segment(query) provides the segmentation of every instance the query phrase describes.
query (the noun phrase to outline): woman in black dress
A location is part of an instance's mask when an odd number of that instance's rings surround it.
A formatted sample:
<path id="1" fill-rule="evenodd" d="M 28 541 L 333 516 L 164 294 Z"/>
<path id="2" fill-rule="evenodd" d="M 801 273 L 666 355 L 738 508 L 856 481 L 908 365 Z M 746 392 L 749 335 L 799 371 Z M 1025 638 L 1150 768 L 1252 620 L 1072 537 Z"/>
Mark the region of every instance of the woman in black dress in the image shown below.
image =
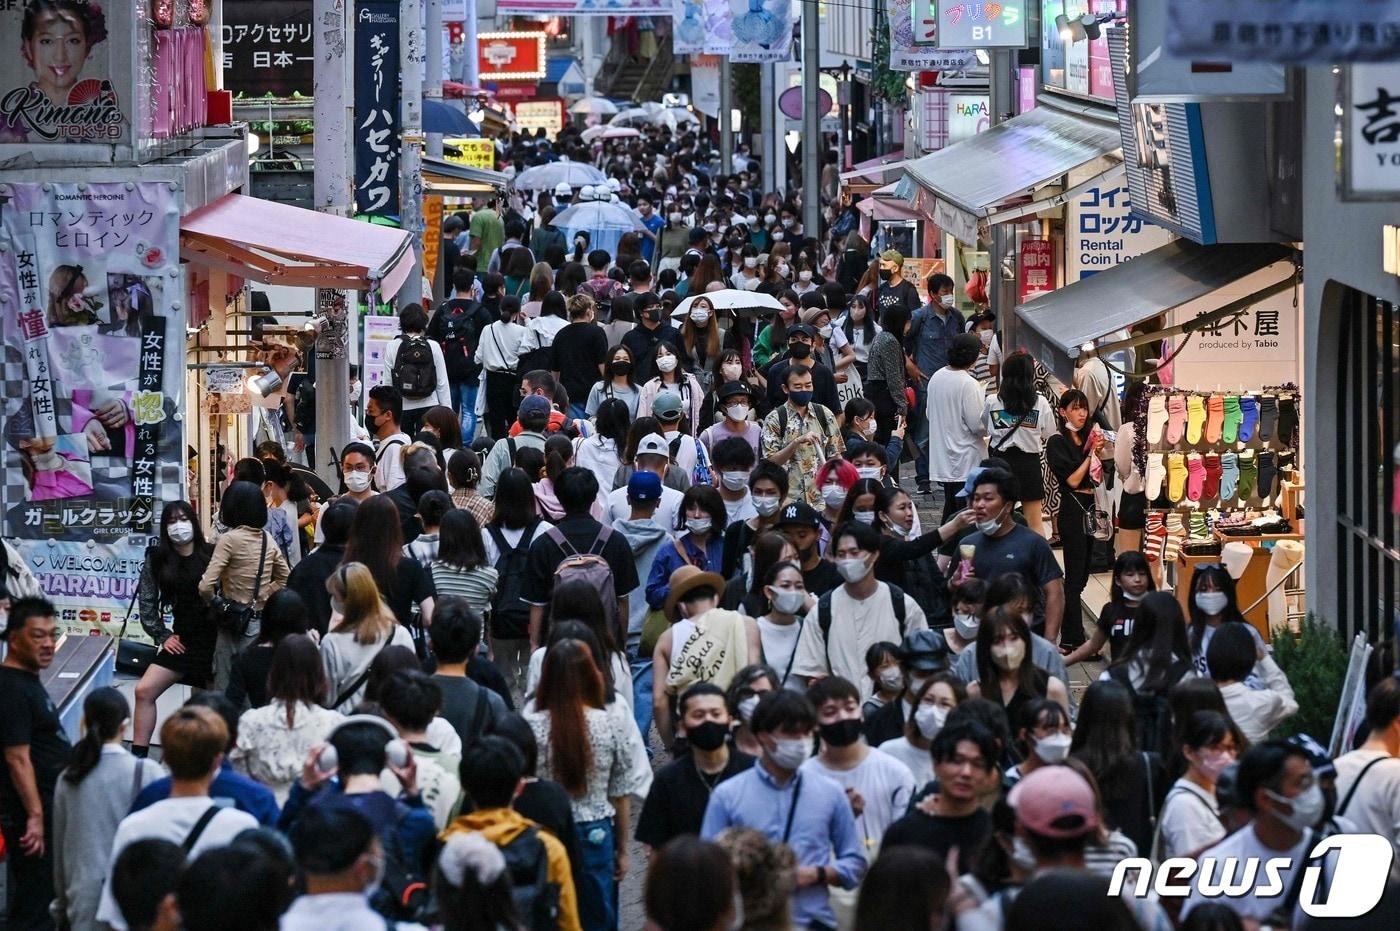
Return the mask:
<path id="1" fill-rule="evenodd" d="M 213 545 L 206 542 L 191 505 L 177 500 L 166 505 L 160 520 L 159 542 L 147 549 L 138 587 L 139 619 L 159 650 L 136 687 L 132 751 L 144 758 L 156 723 L 156 699 L 177 682 L 201 689 L 208 686 L 212 676 L 213 656 L 218 630 L 197 587 L 213 553 Z M 173 631 L 164 624 L 167 614 L 173 619 Z"/>
<path id="2" fill-rule="evenodd" d="M 1062 503 L 1059 531 L 1063 549 L 1064 569 L 1064 615 L 1058 638 L 1063 653 L 1072 652 L 1085 642 L 1085 634 L 1082 618 L 1081 597 L 1088 581 L 1092 541 L 1085 528 L 1086 515 L 1095 509 L 1094 489 L 1098 483 L 1092 476 L 1092 466 L 1105 442 L 1103 434 L 1088 423 L 1090 413 L 1087 396 L 1077 389 L 1069 389 L 1060 398 L 1059 411 L 1064 423 L 1060 430 L 1046 442 L 1045 453 L 1049 469 L 1058 484 Z"/>

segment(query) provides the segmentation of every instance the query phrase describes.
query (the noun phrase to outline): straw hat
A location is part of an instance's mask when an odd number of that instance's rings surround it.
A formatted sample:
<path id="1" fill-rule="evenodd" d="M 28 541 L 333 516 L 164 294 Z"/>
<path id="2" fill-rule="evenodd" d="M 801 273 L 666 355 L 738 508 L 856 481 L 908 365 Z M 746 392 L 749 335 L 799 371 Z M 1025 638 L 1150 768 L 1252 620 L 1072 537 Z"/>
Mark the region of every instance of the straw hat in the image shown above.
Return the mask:
<path id="1" fill-rule="evenodd" d="M 726 584 L 721 574 L 705 571 L 693 565 L 683 565 L 672 572 L 670 579 L 670 590 L 664 605 L 664 612 L 668 620 L 673 623 L 678 619 L 677 606 L 687 593 L 699 587 L 708 586 L 714 589 L 717 594 L 722 594 Z"/>

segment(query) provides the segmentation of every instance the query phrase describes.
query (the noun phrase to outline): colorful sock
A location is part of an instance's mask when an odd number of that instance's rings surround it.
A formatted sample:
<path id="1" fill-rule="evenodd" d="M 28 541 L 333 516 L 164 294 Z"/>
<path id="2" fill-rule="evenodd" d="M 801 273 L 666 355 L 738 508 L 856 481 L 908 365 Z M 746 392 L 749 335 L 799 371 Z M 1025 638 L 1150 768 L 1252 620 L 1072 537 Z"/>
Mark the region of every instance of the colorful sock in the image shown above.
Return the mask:
<path id="1" fill-rule="evenodd" d="M 1267 396 L 1260 397 L 1260 412 L 1259 435 L 1260 439 L 1267 442 L 1271 439 L 1278 413 L 1277 400 L 1272 396 Z"/>
<path id="2" fill-rule="evenodd" d="M 1174 395 L 1167 400 L 1168 418 L 1168 423 L 1165 433 L 1167 443 L 1174 446 L 1181 441 L 1186 420 L 1186 400 L 1183 396 Z"/>
<path id="3" fill-rule="evenodd" d="M 1181 546 L 1185 539 L 1185 534 L 1184 529 L 1180 532 L 1176 533 L 1168 533 L 1163 549 L 1163 554 L 1162 558 L 1165 563 L 1172 563 L 1176 562 L 1180 552 Z"/>
<path id="4" fill-rule="evenodd" d="M 1220 396 L 1211 396 L 1207 402 L 1207 415 L 1205 437 L 1208 443 L 1215 444 L 1219 442 L 1221 438 L 1224 415 L 1224 398 Z"/>
<path id="5" fill-rule="evenodd" d="M 1241 422 L 1238 434 L 1238 441 L 1247 443 L 1252 439 L 1258 425 L 1259 406 L 1257 400 L 1249 396 L 1244 396 L 1239 399 L 1241 414 Z"/>
<path id="6" fill-rule="evenodd" d="M 1165 520 L 1165 528 L 1170 536 L 1184 536 L 1186 532 L 1185 524 L 1179 511 L 1174 510 L 1167 512 Z"/>
<path id="7" fill-rule="evenodd" d="M 1187 474 L 1184 455 L 1180 453 L 1170 453 L 1167 457 L 1167 469 L 1168 499 L 1174 503 L 1180 502 L 1184 497 Z"/>
<path id="8" fill-rule="evenodd" d="M 1166 468 L 1164 464 L 1164 455 L 1160 453 L 1148 453 L 1147 458 L 1147 466 L 1145 476 L 1145 490 L 1148 501 L 1154 501 L 1160 496 L 1163 482 L 1166 477 Z"/>
<path id="9" fill-rule="evenodd" d="M 1238 465 L 1238 457 L 1236 453 L 1227 452 L 1221 455 L 1221 468 L 1222 474 L 1220 492 L 1220 499 L 1222 503 L 1231 501 L 1235 499 L 1240 475 Z"/>
<path id="10" fill-rule="evenodd" d="M 1242 419 L 1241 400 L 1238 396 L 1226 396 L 1224 400 L 1224 412 L 1222 438 L 1225 443 L 1232 444 L 1237 441 Z"/>
<path id="11" fill-rule="evenodd" d="M 1204 456 L 1203 463 L 1205 474 L 1205 479 L 1202 492 L 1203 499 L 1210 501 L 1216 501 L 1219 497 L 1222 472 L 1220 455 L 1213 453 L 1208 453 Z"/>
<path id="12" fill-rule="evenodd" d="M 1168 538 L 1168 534 L 1164 526 L 1162 526 L 1159 517 L 1157 526 L 1155 530 L 1146 531 L 1144 535 L 1144 555 L 1149 562 L 1156 562 L 1162 559 L 1166 542 Z"/>
<path id="13" fill-rule="evenodd" d="M 1153 510 L 1147 513 L 1144 533 L 1151 534 L 1160 529 L 1164 528 L 1163 516 L 1162 512 Z"/>
<path id="14" fill-rule="evenodd" d="M 1248 501 L 1253 495 L 1259 478 L 1258 463 L 1254 450 L 1247 450 L 1239 454 L 1239 498 L 1243 501 Z"/>
<path id="15" fill-rule="evenodd" d="M 1189 514 L 1188 520 L 1189 526 L 1189 538 L 1197 540 L 1209 538 L 1210 533 L 1208 520 L 1205 514 L 1199 511 L 1194 511 Z"/>
<path id="16" fill-rule="evenodd" d="M 1273 487 L 1278 474 L 1275 452 L 1268 450 L 1261 450 L 1258 455 L 1258 492 L 1262 500 L 1266 502 L 1273 497 Z"/>
<path id="17" fill-rule="evenodd" d="M 1201 500 L 1206 475 L 1202 458 L 1199 454 L 1193 453 L 1186 457 L 1186 467 L 1188 475 L 1186 494 L 1187 498 L 1193 502 Z"/>
<path id="18" fill-rule="evenodd" d="M 1148 404 L 1146 435 L 1147 441 L 1151 444 L 1160 444 L 1167 421 L 1167 400 L 1165 396 L 1159 394 L 1151 397 Z"/>
<path id="19" fill-rule="evenodd" d="M 1198 396 L 1192 396 L 1187 399 L 1187 426 L 1185 435 L 1188 443 L 1194 445 L 1200 443 L 1206 418 L 1206 413 L 1204 399 Z"/>
<path id="20" fill-rule="evenodd" d="M 1295 445 L 1298 424 L 1297 403 L 1296 398 L 1290 397 L 1279 398 L 1278 438 L 1280 443 L 1289 446 Z"/>

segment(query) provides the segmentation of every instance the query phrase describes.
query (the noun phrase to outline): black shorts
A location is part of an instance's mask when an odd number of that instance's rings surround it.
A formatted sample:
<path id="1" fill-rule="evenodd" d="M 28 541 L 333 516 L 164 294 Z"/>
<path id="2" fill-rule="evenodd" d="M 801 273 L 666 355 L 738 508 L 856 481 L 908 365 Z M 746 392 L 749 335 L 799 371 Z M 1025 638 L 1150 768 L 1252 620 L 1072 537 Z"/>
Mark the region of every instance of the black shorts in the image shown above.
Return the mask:
<path id="1" fill-rule="evenodd" d="M 1039 453 L 1029 453 L 1008 444 L 1002 451 L 989 453 L 990 458 L 1000 458 L 1006 461 L 1017 481 L 1019 500 L 1026 502 L 1037 502 L 1045 499 L 1045 488 Z"/>
<path id="2" fill-rule="evenodd" d="M 1121 494 L 1118 510 L 1118 525 L 1120 530 L 1139 531 L 1145 529 L 1147 504 L 1145 492 L 1131 493 L 1125 492 Z"/>

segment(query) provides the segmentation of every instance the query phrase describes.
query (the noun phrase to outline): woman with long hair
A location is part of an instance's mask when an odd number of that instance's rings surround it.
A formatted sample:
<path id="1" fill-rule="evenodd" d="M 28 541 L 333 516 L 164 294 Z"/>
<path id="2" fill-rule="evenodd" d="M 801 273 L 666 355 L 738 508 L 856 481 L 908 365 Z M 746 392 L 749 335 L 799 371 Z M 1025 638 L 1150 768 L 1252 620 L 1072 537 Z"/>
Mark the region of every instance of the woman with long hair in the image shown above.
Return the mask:
<path id="1" fill-rule="evenodd" d="M 736 910 L 736 902 L 740 901 L 736 878 L 728 854 L 718 845 L 691 835 L 681 835 L 668 842 L 654 854 L 646 879 L 644 899 L 648 925 L 659 931 L 729 931 L 743 915 Z"/>
<path id="2" fill-rule="evenodd" d="M 932 674 L 909 693 L 913 701 L 914 712 L 905 718 L 903 736 L 884 741 L 878 748 L 909 766 L 918 787 L 926 785 L 934 779 L 932 759 L 930 752 L 932 742 L 944 725 L 951 710 L 968 698 L 966 684 L 951 672 L 943 671 Z"/>
<path id="3" fill-rule="evenodd" d="M 724 535 L 727 524 L 727 512 L 722 498 L 714 486 L 694 485 L 685 492 L 677 512 L 674 544 L 662 546 L 655 555 L 646 584 L 646 599 L 653 610 L 661 610 L 670 592 L 671 574 L 683 565 L 691 565 L 708 572 L 720 573 L 724 557 Z"/>
<path id="4" fill-rule="evenodd" d="M 854 926 L 855 931 L 920 931 L 945 925 L 951 883 L 948 871 L 939 853 L 921 846 L 901 845 L 884 850 L 870 867 L 863 881 L 857 901 Z"/>
<path id="5" fill-rule="evenodd" d="M 712 358 L 709 367 L 704 374 L 709 386 L 699 412 L 699 432 L 708 449 L 712 451 L 715 433 L 720 432 L 719 439 L 732 435 L 745 435 L 743 424 L 731 423 L 718 430 L 717 426 L 724 422 L 726 405 L 733 402 L 719 399 L 719 393 L 726 385 L 737 382 L 743 384 L 752 393 L 752 388 L 745 377 L 746 363 L 740 350 L 733 348 L 721 348 L 718 354 Z M 746 409 L 744 420 L 745 424 L 750 423 Z M 704 440 L 708 434 L 711 440 Z"/>
<path id="6" fill-rule="evenodd" d="M 492 655 L 510 681 L 513 694 L 522 694 L 531 646 L 528 634 L 530 605 L 519 598 L 520 586 L 511 582 L 522 574 L 531 544 L 547 531 L 549 524 L 538 516 L 532 480 L 521 468 L 511 467 L 502 472 L 497 482 L 494 518 L 485 526 L 482 540 L 487 564 L 497 569 L 498 594 L 493 600 L 489 631 Z"/>
<path id="7" fill-rule="evenodd" d="M 688 434 L 694 436 L 698 431 L 701 405 L 704 399 L 704 392 L 698 379 L 693 373 L 685 370 L 680 352 L 675 345 L 666 340 L 660 340 L 653 347 L 651 369 L 658 373 L 641 387 L 637 410 L 645 414 L 651 414 L 653 403 L 663 391 L 677 395 L 680 399 Z"/>
<path id="8" fill-rule="evenodd" d="M 482 330 L 477 347 L 477 360 L 485 369 L 485 404 L 487 430 L 494 439 L 504 438 L 516 416 L 519 400 L 519 367 L 522 354 L 528 349 L 529 330 L 519 322 L 520 304 L 518 297 L 508 294 L 500 298 L 497 319 Z"/>
<path id="9" fill-rule="evenodd" d="M 136 757 L 122 749 L 123 733 L 132 712 L 121 692 L 111 687 L 100 687 L 87 694 L 83 704 L 83 735 L 73 747 L 68 763 L 54 787 L 51 836 L 47 839 L 52 851 L 56 915 L 63 916 L 62 925 L 75 931 L 97 931 L 106 926 L 95 919 L 118 825 L 128 813 L 132 802 L 141 789 L 163 776 L 160 765 Z M 25 894 L 27 890 L 12 888 L 11 895 Z"/>
<path id="10" fill-rule="evenodd" d="M 287 636 L 307 633 L 310 625 L 306 604 L 297 592 L 286 587 L 269 598 L 263 612 L 260 632 L 254 644 L 242 651 L 235 657 L 226 696 L 241 712 L 246 707 L 258 708 L 268 703 L 267 680 L 275 648 Z"/>
<path id="11" fill-rule="evenodd" d="M 626 735 L 604 708 L 604 677 L 585 645 L 576 639 L 558 640 L 546 653 L 532 710 L 524 715 L 535 735 L 540 751 L 537 776 L 558 782 L 569 794 L 582 856 L 577 880 L 580 921 L 585 931 L 608 931 L 616 926 L 615 886 L 628 869 L 627 845 L 630 826 L 630 797 L 635 783 Z"/>
<path id="12" fill-rule="evenodd" d="M 501 255 L 499 265 L 505 281 L 506 295 L 522 299 L 527 298 L 535 264 L 528 249 L 521 247 L 517 247 L 506 251 Z"/>
<path id="13" fill-rule="evenodd" d="M 1036 392 L 1034 364 L 1029 354 L 1018 352 L 1008 357 L 1002 367 L 1000 384 L 996 393 L 987 396 L 984 415 L 990 455 L 1004 460 L 1017 480 L 1027 526 L 1038 534 L 1049 537 L 1042 507 L 1045 495 L 1041 464 L 1045 443 L 1057 433 L 1055 417 L 1048 402 Z"/>
<path id="14" fill-rule="evenodd" d="M 1145 379 L 1135 379 L 1128 382 L 1121 405 L 1121 425 L 1115 438 L 1114 451 L 1115 470 L 1123 485 L 1118 507 L 1118 529 L 1115 538 L 1115 549 L 1120 554 L 1141 549 L 1146 522 L 1147 499 L 1143 469 L 1134 460 L 1133 451 L 1136 446 L 1137 412 L 1148 386 Z"/>
<path id="15" fill-rule="evenodd" d="M 1149 564 L 1142 552 L 1130 551 L 1118 555 L 1113 568 L 1109 602 L 1100 613 L 1093 635 L 1080 647 L 1065 657 L 1066 666 L 1071 666 L 1090 657 L 1097 656 L 1104 645 L 1109 645 L 1112 657 L 1115 661 L 1123 654 L 1131 637 L 1136 611 L 1145 596 L 1156 589 Z"/>
<path id="16" fill-rule="evenodd" d="M 703 391 L 708 391 L 715 385 L 710 365 L 721 351 L 721 337 L 717 310 L 709 297 L 699 294 L 692 300 L 687 314 L 680 326 L 682 358 L 685 369 L 697 377 Z"/>
<path id="17" fill-rule="evenodd" d="M 626 404 L 629 417 L 636 417 L 640 392 L 634 381 L 635 363 L 632 352 L 626 346 L 619 344 L 609 348 L 603 378 L 591 387 L 584 411 L 590 418 L 595 417 L 604 401 L 615 398 Z"/>
<path id="18" fill-rule="evenodd" d="M 325 667 L 327 685 L 325 705 L 333 710 L 348 712 L 358 702 L 363 693 L 371 664 L 379 651 L 390 644 L 414 649 L 414 643 L 406 628 L 397 623 L 392 611 L 382 598 L 371 570 L 361 562 L 341 563 L 325 583 L 332 603 L 332 627 L 321 641 L 321 654 Z"/>
<path id="19" fill-rule="evenodd" d="M 547 650 L 554 641 L 571 638 L 580 640 L 594 649 L 594 656 L 604 677 L 604 706 L 619 700 L 625 704 L 629 717 L 633 701 L 631 671 L 624 645 L 618 644 L 608 623 L 597 591 L 581 581 L 574 580 L 557 585 L 541 625 L 540 640 L 544 645 L 531 654 L 525 693 L 527 699 L 533 696 L 538 684 Z M 581 633 L 577 628 L 580 624 L 587 633 Z"/>
<path id="20" fill-rule="evenodd" d="M 1120 656 L 1116 654 L 1105 675 L 1123 685 L 1134 699 L 1141 748 L 1165 754 L 1170 748 L 1171 730 L 1169 720 L 1168 693 L 1175 684 L 1192 671 L 1191 655 L 1187 640 L 1184 617 L 1177 599 L 1170 592 L 1151 592 L 1144 596 L 1134 615 L 1132 631 Z"/>
<path id="21" fill-rule="evenodd" d="M 1092 541 L 1085 528 L 1086 517 L 1096 508 L 1094 490 L 1099 483 L 1092 475 L 1092 467 L 1105 442 L 1102 431 L 1088 423 L 1090 412 L 1087 396 L 1077 389 L 1070 389 L 1061 394 L 1059 412 L 1064 421 L 1064 425 L 1047 440 L 1045 450 L 1047 464 L 1059 487 L 1061 502 L 1061 519 L 1058 523 L 1065 569 L 1063 618 L 1059 634 L 1061 647 L 1076 650 L 1085 640 L 1082 616 L 1082 594 L 1088 580 Z"/>
<path id="22" fill-rule="evenodd" d="M 1041 670 L 1031 661 L 1031 635 L 1025 620 L 1018 614 L 1001 607 L 989 611 L 980 623 L 976 643 L 976 660 L 978 679 L 968 683 L 968 696 L 987 699 L 1003 708 L 1009 721 L 1017 720 L 1022 708 L 1035 698 L 1053 698 L 1068 710 L 1068 695 L 1065 683 Z"/>
<path id="23" fill-rule="evenodd" d="M 706 253 L 701 258 L 694 272 L 690 275 L 687 296 L 697 297 L 712 290 L 711 285 L 717 283 L 722 287 L 727 288 L 729 284 L 724 274 L 722 265 L 718 257 L 711 253 Z"/>
<path id="24" fill-rule="evenodd" d="M 197 589 L 215 547 L 205 541 L 193 508 L 184 500 L 167 503 L 161 515 L 158 542 L 147 549 L 138 585 L 137 597 L 140 623 L 157 647 L 156 656 L 136 686 L 132 749 L 139 756 L 145 756 L 156 721 L 156 701 L 170 686 L 180 682 L 196 687 L 206 687 L 211 677 L 218 629 Z M 166 611 L 173 617 L 173 630 L 166 628 L 163 618 Z"/>
<path id="25" fill-rule="evenodd" d="M 541 315 L 543 298 L 554 288 L 554 270 L 546 263 L 542 261 L 534 263 L 529 274 L 529 289 L 528 294 L 522 301 L 522 312 L 526 318 L 533 320 Z"/>
<path id="26" fill-rule="evenodd" d="M 538 314 L 527 322 L 528 334 L 523 344 L 524 350 L 520 367 L 525 371 L 540 369 L 551 370 L 553 366 L 551 351 L 556 336 L 568 323 L 566 298 L 559 291 L 550 290 L 543 297 Z"/>
<path id="27" fill-rule="evenodd" d="M 426 569 L 414 559 L 404 556 L 402 534 L 398 508 L 387 495 L 370 497 L 357 508 L 342 564 L 359 563 L 371 570 L 379 594 L 388 605 L 399 623 L 412 631 L 425 629 L 431 622 L 434 597 L 432 578 Z M 414 607 L 420 612 L 415 623 Z"/>
<path id="28" fill-rule="evenodd" d="M 559 271 L 556 277 L 555 284 L 556 289 L 567 298 L 574 296 L 578 292 L 579 286 L 589 278 L 588 267 L 581 261 L 567 261 Z"/>
<path id="29" fill-rule="evenodd" d="M 767 565 L 758 578 L 763 606 L 757 611 L 745 613 L 756 618 L 763 662 L 777 671 L 780 678 L 779 685 L 800 689 L 801 683 L 791 673 L 805 616 L 815 603 L 815 596 L 807 592 L 800 567 L 795 562 L 784 560 Z M 763 534 L 756 543 L 755 550 L 773 547 L 765 540 L 778 534 Z M 758 558 L 756 553 L 755 566 L 757 570 Z"/>
<path id="30" fill-rule="evenodd" d="M 280 805 L 285 803 L 291 787 L 298 778 L 311 748 L 322 743 L 344 717 L 340 712 L 322 706 L 327 700 L 327 676 L 317 644 L 306 634 L 293 634 L 283 639 L 274 650 L 266 684 L 268 704 L 245 711 L 239 719 L 237 742 L 230 755 L 230 763 L 239 771 L 272 789 Z"/>
<path id="31" fill-rule="evenodd" d="M 1071 745 L 1071 756 L 1085 764 L 1093 774 L 1102 794 L 1108 827 L 1120 830 L 1143 852 L 1151 850 L 1152 836 L 1151 820 L 1158 812 L 1168 787 L 1166 769 L 1158 753 L 1143 749 L 1138 737 L 1133 700 L 1129 690 L 1114 680 L 1102 680 L 1092 683 L 1082 697 Z"/>
<path id="32" fill-rule="evenodd" d="M 1152 856 L 1156 862 L 1172 857 L 1194 857 L 1224 838 L 1227 832 L 1220 818 L 1215 785 L 1222 772 L 1238 758 L 1241 749 L 1235 740 L 1235 727 L 1226 715 L 1209 710 L 1194 712 L 1181 728 L 1182 742 L 1180 750 L 1187 769 L 1173 784 L 1162 805 Z"/>
<path id="33" fill-rule="evenodd" d="M 1209 678 L 1209 669 L 1206 660 L 1206 650 L 1215 631 L 1224 623 L 1244 623 L 1252 633 L 1259 653 L 1264 651 L 1263 639 L 1254 628 L 1246 622 L 1238 606 L 1235 581 L 1221 564 L 1204 564 L 1196 567 L 1190 581 L 1189 620 L 1188 638 L 1193 666 L 1198 675 Z"/>
<path id="34" fill-rule="evenodd" d="M 755 369 L 762 370 L 778 355 L 785 351 L 787 343 L 787 331 L 789 327 L 796 325 L 800 308 L 798 296 L 783 283 L 781 287 L 772 292 L 782 305 L 782 310 L 778 311 L 770 323 L 761 329 L 753 346 L 752 359 Z"/>
<path id="35" fill-rule="evenodd" d="M 857 294 L 850 297 L 848 309 L 834 321 L 834 325 L 843 332 L 855 356 L 855 366 L 863 381 L 866 379 L 869 347 L 879 332 L 879 327 L 871 310 L 869 297 Z"/>
<path id="36" fill-rule="evenodd" d="M 489 625 L 492 603 L 499 586 L 498 571 L 488 563 L 481 529 L 472 514 L 459 509 L 452 509 L 443 516 L 439 529 L 439 545 L 437 557 L 428 566 L 437 598 L 455 595 L 464 597 L 474 611 Z"/>
<path id="37" fill-rule="evenodd" d="M 751 542 L 738 557 L 733 560 L 734 569 L 730 574 L 720 606 L 728 610 L 737 610 L 749 617 L 757 618 L 770 609 L 769 597 L 766 591 L 767 577 L 772 567 L 781 562 L 797 562 L 797 550 L 783 534 L 769 530 L 747 537 Z M 726 534 L 726 552 L 725 563 L 729 564 L 728 546 L 733 538 Z"/>
<path id="38" fill-rule="evenodd" d="M 423 429 L 433 434 L 438 440 L 440 459 L 444 467 L 454 454 L 463 448 L 463 437 L 460 419 L 451 407 L 440 405 L 428 409 L 423 416 Z"/>
<path id="39" fill-rule="evenodd" d="M 581 436 L 573 441 L 573 453 L 575 464 L 593 472 L 598 481 L 600 491 L 604 496 L 611 491 L 621 460 L 620 456 L 626 444 L 628 428 L 631 418 L 627 405 L 621 399 L 611 398 L 600 403 L 594 418 L 595 431 L 588 436 Z"/>
<path id="40" fill-rule="evenodd" d="M 207 604 L 217 595 L 226 600 L 253 608 L 253 619 L 244 631 L 219 628 L 213 654 L 213 687 L 219 691 L 227 688 L 234 655 L 255 641 L 259 632 L 258 614 L 271 596 L 285 586 L 289 573 L 288 563 L 279 546 L 266 531 L 268 509 L 261 489 L 251 482 L 235 481 L 225 490 L 221 503 L 220 521 L 228 530 L 221 535 L 198 583 L 198 593 Z"/>
<path id="41" fill-rule="evenodd" d="M 860 478 L 855 467 L 842 457 L 837 456 L 828 460 L 819 467 L 815 477 L 816 486 L 820 489 L 823 503 L 823 509 L 819 516 L 825 528 L 831 530 L 838 526 L 837 521 L 851 489 Z"/>
<path id="42" fill-rule="evenodd" d="M 739 262 L 732 277 L 733 284 L 736 289 L 747 291 L 756 291 L 764 279 L 759 266 L 759 250 L 752 243 L 744 245 L 741 249 Z"/>

